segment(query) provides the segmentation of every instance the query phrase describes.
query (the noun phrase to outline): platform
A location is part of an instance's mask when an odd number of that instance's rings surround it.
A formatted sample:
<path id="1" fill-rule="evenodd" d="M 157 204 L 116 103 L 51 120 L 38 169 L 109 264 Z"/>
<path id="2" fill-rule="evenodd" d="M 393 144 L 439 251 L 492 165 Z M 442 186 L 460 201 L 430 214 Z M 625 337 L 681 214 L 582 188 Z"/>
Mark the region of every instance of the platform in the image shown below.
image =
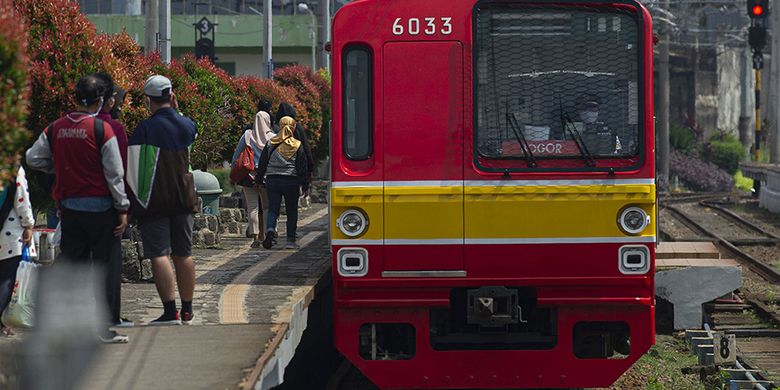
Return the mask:
<path id="1" fill-rule="evenodd" d="M 744 176 L 754 179 L 758 182 L 754 187 L 758 190 L 759 202 L 760 207 L 764 208 L 772 212 L 780 213 L 780 165 L 776 164 L 742 163 L 740 166 Z"/>
<path id="2" fill-rule="evenodd" d="M 730 293 L 741 287 L 741 270 L 740 265 L 737 261 L 730 259 L 722 259 L 719 252 L 712 242 L 663 242 L 658 245 L 656 253 L 655 295 L 671 303 L 674 307 L 674 329 L 700 328 L 702 321 L 702 304 L 713 300 Z"/>
<path id="3" fill-rule="evenodd" d="M 325 205 L 317 205 L 302 214 L 299 224 L 300 251 L 250 249 L 251 239 L 231 238 L 223 240 L 223 250 L 195 250 L 197 284 L 194 302 L 195 316 L 193 326 L 166 326 L 158 327 L 143 325 L 161 314 L 162 307 L 153 284 L 124 284 L 123 289 L 123 314 L 136 322 L 136 327 L 116 330 L 131 337 L 129 344 L 107 345 L 102 349 L 81 385 L 81 389 L 207 388 L 211 389 L 244 388 L 267 389 L 279 383 L 307 325 L 307 308 L 318 292 L 325 289 L 321 284 L 330 268 L 327 234 L 327 210 Z"/>

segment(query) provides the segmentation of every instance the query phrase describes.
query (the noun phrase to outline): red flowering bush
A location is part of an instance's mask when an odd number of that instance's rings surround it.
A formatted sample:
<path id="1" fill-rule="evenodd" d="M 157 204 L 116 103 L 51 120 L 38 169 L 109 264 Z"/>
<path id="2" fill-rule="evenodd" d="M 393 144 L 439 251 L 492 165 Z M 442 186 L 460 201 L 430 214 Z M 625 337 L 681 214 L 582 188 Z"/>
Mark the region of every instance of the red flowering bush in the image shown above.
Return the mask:
<path id="1" fill-rule="evenodd" d="M 308 68 L 298 65 L 290 65 L 282 68 L 274 72 L 274 80 L 279 82 L 281 85 L 291 87 L 295 90 L 297 98 L 304 107 L 304 112 L 298 110 L 299 122 L 307 129 L 307 139 L 312 146 L 316 144 L 320 137 L 320 131 L 322 124 L 322 108 L 320 104 L 320 94 L 316 86 L 311 80 L 313 76 L 312 72 Z"/>
<path id="2" fill-rule="evenodd" d="M 150 117 L 143 94 L 144 81 L 152 74 L 161 74 L 171 79 L 181 112 L 194 120 L 198 126 L 199 136 L 194 146 L 192 156 L 194 166 L 200 168 L 219 163 L 230 158 L 244 127 L 252 121 L 261 99 L 270 100 L 276 108 L 281 101 L 289 102 L 298 110 L 300 122 L 307 128 L 314 151 L 318 153 L 317 141 L 321 139 L 323 114 L 329 110 L 329 82 L 302 67 L 290 67 L 277 71 L 278 82 L 250 77 L 232 77 L 206 60 L 196 60 L 191 56 L 174 60 L 168 65 L 161 62 L 158 55 L 143 55 L 138 45 L 124 32 L 114 35 L 98 34 L 90 21 L 80 13 L 78 2 L 71 0 L 11 0 L 28 30 L 27 54 L 31 60 L 27 68 L 31 85 L 30 112 L 26 122 L 27 128 L 36 134 L 43 130 L 48 124 L 75 106 L 72 95 L 75 84 L 80 77 L 95 72 L 102 71 L 110 73 L 117 84 L 128 91 L 120 119 L 130 134 L 141 120 Z M 20 23 L 9 22 L 0 28 L 10 28 Z M 12 143 L 3 141 L 3 148 Z M 3 10 L 3 17 L 11 14 Z"/>
<path id="3" fill-rule="evenodd" d="M 25 121 L 27 113 L 27 100 L 28 94 L 26 69 L 27 65 L 27 58 L 25 54 L 25 35 L 22 24 L 18 22 L 18 16 L 13 8 L 10 0 L 0 0 L 0 189 L 13 180 L 20 157 L 28 141 L 29 135 L 25 128 Z"/>

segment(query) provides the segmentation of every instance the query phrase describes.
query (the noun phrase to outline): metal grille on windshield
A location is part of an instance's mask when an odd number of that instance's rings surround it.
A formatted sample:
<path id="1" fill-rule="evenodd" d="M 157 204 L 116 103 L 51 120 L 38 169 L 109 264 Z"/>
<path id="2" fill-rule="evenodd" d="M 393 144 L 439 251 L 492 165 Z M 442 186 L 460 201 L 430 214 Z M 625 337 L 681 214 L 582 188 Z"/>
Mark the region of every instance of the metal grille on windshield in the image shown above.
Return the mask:
<path id="1" fill-rule="evenodd" d="M 491 159 L 519 159 L 518 166 L 535 167 L 537 159 L 568 158 L 582 158 L 587 166 L 597 166 L 600 158 L 629 158 L 638 154 L 641 123 L 639 34 L 639 25 L 633 10 L 577 6 L 514 6 L 499 3 L 482 5 L 475 11 L 475 80 L 476 150 L 481 157 Z"/>

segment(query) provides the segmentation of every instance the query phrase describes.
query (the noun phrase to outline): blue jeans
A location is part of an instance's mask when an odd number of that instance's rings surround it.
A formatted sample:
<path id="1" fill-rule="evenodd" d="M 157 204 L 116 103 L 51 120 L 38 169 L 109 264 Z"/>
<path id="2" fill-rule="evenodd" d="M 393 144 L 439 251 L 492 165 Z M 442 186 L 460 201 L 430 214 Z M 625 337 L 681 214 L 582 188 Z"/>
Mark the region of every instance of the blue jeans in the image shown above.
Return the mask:
<path id="1" fill-rule="evenodd" d="M 278 217 L 279 217 L 282 197 L 285 201 L 287 220 L 287 242 L 296 242 L 296 236 L 298 213 L 298 209 L 299 181 L 297 177 L 289 176 L 268 176 L 266 179 L 266 186 L 269 202 L 269 206 L 267 226 L 268 231 L 276 231 Z"/>

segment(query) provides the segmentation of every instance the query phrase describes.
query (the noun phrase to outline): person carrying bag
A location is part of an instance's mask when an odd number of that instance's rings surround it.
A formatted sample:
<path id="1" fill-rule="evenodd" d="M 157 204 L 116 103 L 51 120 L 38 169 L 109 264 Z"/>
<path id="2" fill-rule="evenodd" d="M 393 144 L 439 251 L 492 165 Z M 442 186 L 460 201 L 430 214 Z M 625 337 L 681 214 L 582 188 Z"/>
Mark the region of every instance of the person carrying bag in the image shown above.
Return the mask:
<path id="1" fill-rule="evenodd" d="M 4 312 L 0 318 L 0 333 L 7 335 L 13 335 L 12 327 L 22 327 L 31 325 L 32 301 L 32 287 L 29 280 L 35 280 L 31 275 L 35 273 L 37 265 L 29 262 L 29 258 L 36 255 L 32 231 L 35 222 L 30 201 L 27 182 L 24 169 L 20 167 L 17 173 L 16 180 L 0 192 L 0 312 Z M 28 311 L 22 308 L 29 303 L 29 315 L 23 314 Z M 22 261 L 25 256 L 28 261 Z M 21 291 L 29 287 L 29 290 Z"/>
<path id="2" fill-rule="evenodd" d="M 274 136 L 271 127 L 270 115 L 266 112 L 260 111 L 256 114 L 253 126 L 245 131 L 237 146 L 232 159 L 230 179 L 232 183 L 241 186 L 246 200 L 246 206 L 249 217 L 249 224 L 247 230 L 247 235 L 253 238 L 252 248 L 259 248 L 264 237 L 266 222 L 265 218 L 269 204 L 266 189 L 261 185 L 262 180 L 256 180 L 255 172 L 260 160 L 260 154 L 270 138 Z"/>

